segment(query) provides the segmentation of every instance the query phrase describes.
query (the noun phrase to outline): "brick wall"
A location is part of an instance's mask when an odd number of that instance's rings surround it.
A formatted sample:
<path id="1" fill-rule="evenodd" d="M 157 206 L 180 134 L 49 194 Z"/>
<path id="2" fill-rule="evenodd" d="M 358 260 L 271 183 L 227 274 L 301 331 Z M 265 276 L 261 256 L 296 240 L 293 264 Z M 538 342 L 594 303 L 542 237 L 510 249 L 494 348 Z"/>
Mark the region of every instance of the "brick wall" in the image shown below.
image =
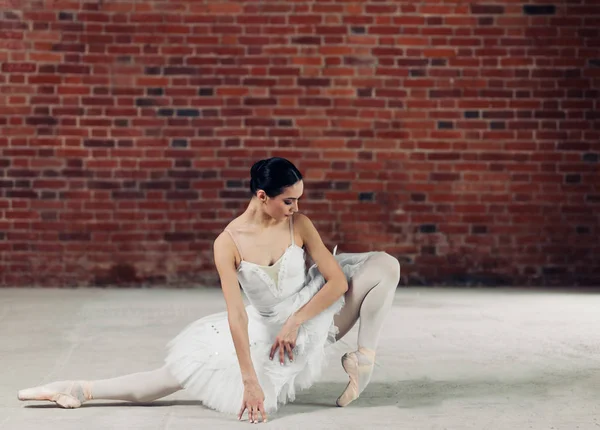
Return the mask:
<path id="1" fill-rule="evenodd" d="M 386 250 L 401 259 L 404 284 L 474 283 L 493 284 L 591 284 L 600 282 L 599 214 L 600 210 L 600 4 L 591 0 L 551 2 L 491 1 L 487 3 L 450 1 L 227 1 L 0 0 L 2 12 L 0 30 L 0 286 L 197 285 L 216 281 L 210 252 L 213 238 L 246 205 L 249 166 L 259 158 L 278 154 L 292 159 L 307 176 L 307 193 L 301 209 L 314 219 L 328 245 L 339 244 L 342 251 Z"/>

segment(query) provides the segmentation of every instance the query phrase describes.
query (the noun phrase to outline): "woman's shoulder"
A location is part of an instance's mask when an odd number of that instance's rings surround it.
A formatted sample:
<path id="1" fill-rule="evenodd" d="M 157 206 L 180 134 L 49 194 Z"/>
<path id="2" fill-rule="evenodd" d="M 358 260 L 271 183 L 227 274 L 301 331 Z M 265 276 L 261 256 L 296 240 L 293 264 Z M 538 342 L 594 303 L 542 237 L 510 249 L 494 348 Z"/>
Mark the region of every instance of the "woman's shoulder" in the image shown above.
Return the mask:
<path id="1" fill-rule="evenodd" d="M 217 245 L 232 248 L 232 245 L 235 245 L 236 238 L 238 239 L 252 233 L 243 217 L 240 215 L 229 222 L 217 235 L 214 242 L 216 246 Z"/>
<path id="2" fill-rule="evenodd" d="M 218 234 L 215 240 L 216 240 L 222 237 L 231 237 L 232 234 L 237 236 L 247 234 L 253 234 L 253 231 L 248 226 L 242 217 L 238 217 L 231 220 Z M 299 229 L 302 231 L 311 230 L 315 228 L 313 223 L 309 216 L 302 213 L 297 213 L 293 215 L 292 221 L 295 229 Z"/>
<path id="3" fill-rule="evenodd" d="M 299 226 L 300 228 L 313 227 L 313 223 L 309 216 L 306 215 L 302 213 L 297 213 L 293 215 L 293 221 L 295 226 Z"/>
<path id="4" fill-rule="evenodd" d="M 230 248 L 233 243 L 233 239 L 232 235 L 236 233 L 240 228 L 239 216 L 232 220 L 219 232 L 215 238 L 214 242 L 214 246 Z"/>
<path id="5" fill-rule="evenodd" d="M 246 225 L 242 217 L 242 215 L 240 215 L 235 218 L 231 219 L 228 224 L 224 227 L 220 234 L 226 234 L 229 232 L 235 233 L 235 232 L 243 230 L 245 225 Z"/>
<path id="6" fill-rule="evenodd" d="M 310 217 L 304 214 L 300 213 L 293 214 L 294 229 L 299 236 L 305 241 L 306 239 L 319 234 L 317 230 Z"/>

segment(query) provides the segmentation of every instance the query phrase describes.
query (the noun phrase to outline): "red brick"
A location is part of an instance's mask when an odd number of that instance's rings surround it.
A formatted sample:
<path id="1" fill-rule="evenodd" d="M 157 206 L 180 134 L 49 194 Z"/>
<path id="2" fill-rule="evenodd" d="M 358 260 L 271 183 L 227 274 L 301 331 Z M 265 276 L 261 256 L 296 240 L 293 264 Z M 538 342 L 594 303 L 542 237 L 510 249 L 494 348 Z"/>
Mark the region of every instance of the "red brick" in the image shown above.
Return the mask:
<path id="1" fill-rule="evenodd" d="M 67 95 L 89 95 L 91 91 L 91 88 L 87 86 L 58 86 L 57 88 L 57 92 L 58 94 Z"/>
<path id="2" fill-rule="evenodd" d="M 593 225 L 598 193 L 594 191 L 594 149 L 600 134 L 594 127 L 593 102 L 597 94 L 588 81 L 598 75 L 588 61 L 599 56 L 592 41 L 599 22 L 581 7 L 572 7 L 568 17 L 523 17 L 520 5 L 484 3 L 471 6 L 445 2 L 420 4 L 308 2 L 263 4 L 213 1 L 189 5 L 170 3 L 104 4 L 100 12 L 94 3 L 62 2 L 60 9 L 25 12 L 35 31 L 27 33 L 13 26 L 3 28 L 0 124 L 2 128 L 0 164 L 10 176 L 0 181 L 3 190 L 25 181 L 0 202 L 8 231 L 14 227 L 29 243 L 18 244 L 18 254 L 28 253 L 56 269 L 56 278 L 85 282 L 74 261 L 59 262 L 48 253 L 57 251 L 84 254 L 99 265 L 108 261 L 98 253 L 121 252 L 133 261 L 145 260 L 137 241 L 163 241 L 172 219 L 178 233 L 168 243 L 144 249 L 172 253 L 182 260 L 179 270 L 215 276 L 212 266 L 187 258 L 191 248 L 209 262 L 212 237 L 247 200 L 245 186 L 226 190 L 227 180 L 247 181 L 249 166 L 272 148 L 297 162 L 306 175 L 312 202 L 303 206 L 306 213 L 336 234 L 343 234 L 325 202 L 335 200 L 341 224 L 362 232 L 342 237 L 344 249 L 387 249 L 399 257 L 433 250 L 407 237 L 408 223 L 437 224 L 437 231 L 452 236 L 476 265 L 502 260 L 503 266 L 525 264 L 532 275 L 547 261 L 565 260 L 561 255 L 542 256 L 534 235 L 514 238 L 528 248 L 515 252 L 508 237 L 536 226 L 561 233 L 563 253 L 578 252 L 593 243 L 594 228 L 585 236 L 561 225 Z M 437 245 L 434 254 L 405 263 L 404 275 L 438 280 L 452 273 L 468 274 L 469 269 L 452 263 L 446 246 Z M 14 260 L 16 272 L 0 274 L 0 284 L 26 285 L 29 274 Z M 349 189 L 310 190 L 311 181 L 347 182 Z M 117 238 L 134 242 L 114 245 L 103 229 L 136 231 Z M 57 11 L 72 12 L 87 23 L 57 21 Z M 537 46 L 530 36 L 539 27 L 552 46 Z M 61 242 L 58 232 L 87 228 L 94 236 L 63 236 Z M 117 190 L 85 189 L 87 184 L 120 183 Z M 180 280 L 176 272 L 154 267 L 154 275 Z M 186 218 L 197 211 L 212 221 L 192 224 Z M 197 109 L 198 117 L 176 116 L 183 109 Z M 438 129 L 438 121 L 453 121 L 454 129 Z M 372 201 L 360 201 L 357 192 L 374 193 Z M 472 224 L 487 226 L 485 234 L 473 234 Z M 172 147 L 173 139 L 186 139 L 187 148 Z M 174 110 L 172 116 L 159 113 L 161 108 Z M 567 284 L 577 275 L 564 275 Z M 29 171 L 35 178 L 18 177 Z M 527 282 L 544 282 L 531 276 Z"/>
<path id="3" fill-rule="evenodd" d="M 2 66 L 2 71 L 6 73 L 31 73 L 35 72 L 36 68 L 36 63 L 4 63 Z"/>

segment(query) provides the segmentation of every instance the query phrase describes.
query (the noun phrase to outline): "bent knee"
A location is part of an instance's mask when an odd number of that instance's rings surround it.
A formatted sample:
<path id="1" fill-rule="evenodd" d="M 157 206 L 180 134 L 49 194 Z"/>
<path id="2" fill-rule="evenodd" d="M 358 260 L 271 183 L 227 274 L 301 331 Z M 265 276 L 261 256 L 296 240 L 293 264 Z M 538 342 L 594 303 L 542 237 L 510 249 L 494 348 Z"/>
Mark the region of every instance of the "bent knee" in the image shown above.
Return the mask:
<path id="1" fill-rule="evenodd" d="M 380 251 L 382 252 L 377 252 L 374 258 L 376 258 L 380 267 L 381 271 L 381 275 L 389 279 L 394 279 L 397 285 L 400 279 L 401 268 L 398 259 L 386 252 Z"/>

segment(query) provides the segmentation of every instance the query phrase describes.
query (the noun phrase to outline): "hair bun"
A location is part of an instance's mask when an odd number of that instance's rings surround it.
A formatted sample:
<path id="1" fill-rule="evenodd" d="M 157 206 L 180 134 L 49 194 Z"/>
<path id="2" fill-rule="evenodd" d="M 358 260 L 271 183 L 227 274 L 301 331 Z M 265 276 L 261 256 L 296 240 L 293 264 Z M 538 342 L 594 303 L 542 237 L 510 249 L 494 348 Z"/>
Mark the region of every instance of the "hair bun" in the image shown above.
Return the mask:
<path id="1" fill-rule="evenodd" d="M 251 177 L 254 179 L 257 175 L 261 168 L 266 164 L 267 160 L 264 159 L 257 162 L 252 166 L 251 171 Z"/>
<path id="2" fill-rule="evenodd" d="M 258 161 L 251 167 L 250 172 L 251 173 L 250 188 L 252 195 L 255 195 L 258 189 L 262 189 L 267 195 L 272 198 L 282 193 L 285 188 L 295 184 L 302 179 L 302 175 L 298 170 L 290 161 L 280 157 L 271 157 L 273 158 L 263 159 Z"/>

